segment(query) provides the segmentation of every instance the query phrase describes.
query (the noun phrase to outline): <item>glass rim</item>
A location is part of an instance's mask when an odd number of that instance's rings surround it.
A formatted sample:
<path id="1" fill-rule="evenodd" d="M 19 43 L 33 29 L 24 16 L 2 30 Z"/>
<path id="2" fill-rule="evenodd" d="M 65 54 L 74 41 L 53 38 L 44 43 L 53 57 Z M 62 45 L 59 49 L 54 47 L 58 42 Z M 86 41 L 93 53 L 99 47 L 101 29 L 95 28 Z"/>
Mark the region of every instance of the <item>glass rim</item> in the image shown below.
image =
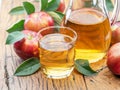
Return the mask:
<path id="1" fill-rule="evenodd" d="M 73 38 L 71 42 L 68 43 L 72 43 L 76 41 L 77 39 L 77 34 L 74 29 L 70 28 L 71 27 L 61 26 L 48 26 L 50 27 L 46 27 L 38 31 L 40 32 L 36 33 L 38 34 L 38 37 L 41 32 L 47 30 L 45 29 L 54 28 L 67 28 L 67 30 L 69 30 L 73 32 L 74 33 L 74 37 L 71 38 Z"/>

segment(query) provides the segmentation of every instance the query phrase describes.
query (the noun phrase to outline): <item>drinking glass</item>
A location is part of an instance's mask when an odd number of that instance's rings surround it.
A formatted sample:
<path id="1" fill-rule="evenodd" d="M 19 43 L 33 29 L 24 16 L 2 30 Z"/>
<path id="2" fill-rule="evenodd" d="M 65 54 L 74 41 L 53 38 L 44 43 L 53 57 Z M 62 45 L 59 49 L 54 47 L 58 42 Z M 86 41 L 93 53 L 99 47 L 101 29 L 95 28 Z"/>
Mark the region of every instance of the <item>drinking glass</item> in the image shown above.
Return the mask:
<path id="1" fill-rule="evenodd" d="M 39 36 L 40 36 L 39 43 L 39 49 L 40 55 L 39 53 L 40 60 L 41 66 L 42 64 L 42 69 L 45 74 L 48 78 L 53 78 L 55 79 L 64 78 L 70 75 L 74 67 L 75 51 L 75 47 L 74 49 L 75 42 L 77 38 L 77 36 L 76 32 L 72 29 L 68 27 L 52 26 L 53 27 L 48 27 L 43 29 L 38 32 Z"/>

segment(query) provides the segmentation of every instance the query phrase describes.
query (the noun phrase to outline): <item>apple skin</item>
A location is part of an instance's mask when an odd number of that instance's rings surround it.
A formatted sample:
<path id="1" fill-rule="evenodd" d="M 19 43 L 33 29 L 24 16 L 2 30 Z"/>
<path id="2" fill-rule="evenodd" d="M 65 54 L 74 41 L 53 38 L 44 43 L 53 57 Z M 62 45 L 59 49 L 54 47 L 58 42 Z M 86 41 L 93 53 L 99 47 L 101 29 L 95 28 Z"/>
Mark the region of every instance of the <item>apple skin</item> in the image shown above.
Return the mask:
<path id="1" fill-rule="evenodd" d="M 29 30 L 31 30 L 37 32 L 42 29 L 46 27 L 53 26 L 54 26 L 54 21 L 52 17 L 48 14 L 46 12 L 40 11 L 42 12 L 36 12 L 29 15 L 25 18 L 24 29 Z"/>
<path id="2" fill-rule="evenodd" d="M 112 46 L 111 47 L 108 52 L 107 55 L 107 65 L 110 70 L 113 74 L 118 75 L 120 76 L 120 42 L 118 43 L 117 43 Z"/>
<path id="3" fill-rule="evenodd" d="M 29 59 L 27 58 L 35 57 L 39 58 L 39 51 L 38 44 L 38 40 L 39 36 L 38 38 L 37 33 L 29 30 L 24 30 L 22 32 L 26 35 L 24 36 L 26 37 L 21 40 L 15 43 L 14 42 L 13 48 L 14 46 L 14 50 L 19 57 L 24 60 Z"/>
<path id="4" fill-rule="evenodd" d="M 111 43 L 114 44 L 120 42 L 120 22 L 116 22 L 113 26 L 112 24 L 112 39 Z"/>
<path id="5" fill-rule="evenodd" d="M 64 12 L 65 8 L 65 4 L 64 0 L 60 0 L 60 4 L 57 10 L 57 11 L 62 12 Z"/>

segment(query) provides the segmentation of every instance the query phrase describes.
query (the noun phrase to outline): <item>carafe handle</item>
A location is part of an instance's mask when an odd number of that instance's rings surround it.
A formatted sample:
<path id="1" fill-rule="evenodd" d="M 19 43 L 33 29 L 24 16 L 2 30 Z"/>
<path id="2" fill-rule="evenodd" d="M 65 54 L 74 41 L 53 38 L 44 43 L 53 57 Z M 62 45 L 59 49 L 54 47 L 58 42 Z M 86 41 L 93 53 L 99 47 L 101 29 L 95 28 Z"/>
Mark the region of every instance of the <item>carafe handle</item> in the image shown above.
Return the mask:
<path id="1" fill-rule="evenodd" d="M 115 23 L 117 20 L 119 15 L 120 9 L 120 0 L 115 0 L 115 3 L 112 15 L 110 19 L 111 23 L 111 25 L 115 24 Z"/>
<path id="2" fill-rule="evenodd" d="M 65 14 L 65 16 L 66 14 L 64 23 L 65 25 L 71 13 L 72 9 L 73 0 L 69 0 L 67 9 L 66 9 Z"/>

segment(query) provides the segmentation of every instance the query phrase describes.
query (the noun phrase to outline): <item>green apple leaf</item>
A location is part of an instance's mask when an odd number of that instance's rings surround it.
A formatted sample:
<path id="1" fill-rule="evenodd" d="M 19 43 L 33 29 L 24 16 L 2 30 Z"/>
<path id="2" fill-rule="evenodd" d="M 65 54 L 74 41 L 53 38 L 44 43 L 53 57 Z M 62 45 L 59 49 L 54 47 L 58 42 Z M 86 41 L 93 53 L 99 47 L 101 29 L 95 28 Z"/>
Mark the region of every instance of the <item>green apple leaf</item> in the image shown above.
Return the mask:
<path id="1" fill-rule="evenodd" d="M 9 33 L 7 39 L 6 40 L 6 44 L 12 44 L 24 38 L 25 36 L 23 33 L 19 31 L 14 31 L 16 32 Z"/>
<path id="2" fill-rule="evenodd" d="M 89 8 L 91 8 L 91 0 L 87 0 L 89 1 L 86 1 L 84 7 Z"/>
<path id="3" fill-rule="evenodd" d="M 65 15 L 62 13 L 58 11 L 55 11 L 55 13 L 57 13 L 60 17 L 62 20 Z"/>
<path id="4" fill-rule="evenodd" d="M 89 63 L 88 60 L 84 60 L 78 59 L 75 61 L 75 67 L 77 70 L 79 72 L 84 75 L 89 76 L 97 74 L 97 72 L 92 70 L 90 66 L 89 67 Z"/>
<path id="5" fill-rule="evenodd" d="M 60 0 L 51 0 L 48 4 L 47 9 L 46 7 L 45 11 L 56 11 L 59 6 L 60 2 Z"/>
<path id="6" fill-rule="evenodd" d="M 47 8 L 48 4 L 48 0 L 41 0 L 41 10 L 45 10 Z"/>
<path id="7" fill-rule="evenodd" d="M 24 7 L 23 6 L 20 6 L 16 7 L 10 10 L 9 14 L 14 15 L 18 14 L 22 14 L 25 13 Z"/>
<path id="8" fill-rule="evenodd" d="M 35 8 L 33 4 L 29 2 L 23 2 L 24 9 L 25 9 L 28 15 L 35 12 Z"/>
<path id="9" fill-rule="evenodd" d="M 54 19 L 54 20 L 57 25 L 60 25 L 64 16 L 65 15 L 59 12 L 50 11 L 50 12 L 47 13 Z"/>
<path id="10" fill-rule="evenodd" d="M 24 21 L 26 20 L 21 20 L 19 21 L 12 26 L 12 27 L 7 30 L 8 34 L 9 33 L 16 31 L 20 31 L 24 30 Z"/>
<path id="11" fill-rule="evenodd" d="M 35 2 L 39 2 L 41 0 L 34 0 Z"/>
<path id="12" fill-rule="evenodd" d="M 112 11 L 114 7 L 112 1 L 110 0 L 106 0 L 106 4 L 108 11 Z"/>
<path id="13" fill-rule="evenodd" d="M 34 73 L 39 70 L 39 69 L 41 66 L 38 58 L 33 57 L 33 58 L 28 59 L 26 60 L 19 66 L 18 67 L 15 72 L 14 75 L 19 76 L 25 76 L 30 75 Z"/>

